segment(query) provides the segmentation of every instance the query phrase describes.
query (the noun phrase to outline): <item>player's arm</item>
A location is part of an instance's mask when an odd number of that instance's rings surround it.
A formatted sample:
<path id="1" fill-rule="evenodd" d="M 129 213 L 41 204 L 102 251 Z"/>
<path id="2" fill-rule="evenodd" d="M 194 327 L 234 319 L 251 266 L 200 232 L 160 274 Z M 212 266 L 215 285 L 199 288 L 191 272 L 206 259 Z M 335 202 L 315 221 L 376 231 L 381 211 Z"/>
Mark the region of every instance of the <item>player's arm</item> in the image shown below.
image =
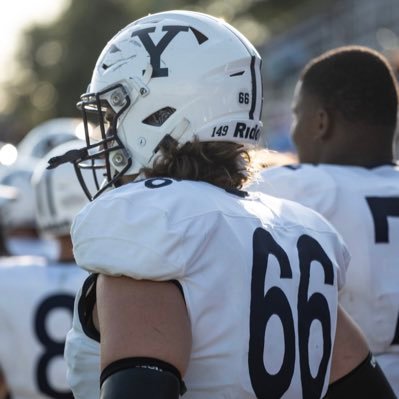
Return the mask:
<path id="1" fill-rule="evenodd" d="M 191 328 L 183 296 L 178 287 L 170 282 L 140 281 L 125 277 L 113 277 L 100 275 L 97 284 L 97 315 L 98 319 L 94 318 L 101 335 L 101 399 L 126 399 L 134 397 L 157 399 L 177 399 L 184 388 L 182 377 L 186 371 L 191 351 Z"/>
<path id="2" fill-rule="evenodd" d="M 395 399 L 396 397 L 390 385 L 375 359 L 371 356 L 369 348 L 365 338 L 360 330 L 343 309 L 339 306 L 337 324 L 337 330 L 334 345 L 329 389 L 327 393 L 326 399 L 349 399 L 357 397 L 365 399 Z"/>

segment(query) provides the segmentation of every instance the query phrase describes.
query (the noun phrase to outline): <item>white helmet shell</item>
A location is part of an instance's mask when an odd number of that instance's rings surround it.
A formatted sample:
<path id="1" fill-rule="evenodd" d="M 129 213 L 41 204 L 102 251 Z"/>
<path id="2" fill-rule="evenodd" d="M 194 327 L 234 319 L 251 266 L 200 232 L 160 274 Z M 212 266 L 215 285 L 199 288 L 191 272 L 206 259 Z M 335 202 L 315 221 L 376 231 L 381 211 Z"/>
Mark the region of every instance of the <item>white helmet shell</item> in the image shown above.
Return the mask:
<path id="1" fill-rule="evenodd" d="M 109 160 L 113 169 L 119 172 L 123 169 L 125 174 L 135 174 L 144 166 L 150 166 L 159 144 L 167 134 L 181 143 L 192 141 L 195 137 L 202 141 L 228 141 L 250 146 L 258 144 L 261 140 L 262 124 L 261 120 L 262 100 L 261 58 L 255 48 L 241 33 L 224 21 L 205 14 L 187 11 L 170 11 L 150 15 L 131 23 L 110 40 L 97 61 L 89 88 L 90 92 L 82 96 L 81 107 L 89 110 L 96 106 L 101 113 L 110 108 L 116 115 L 116 135 L 121 144 L 119 148 L 110 153 Z"/>
<path id="2" fill-rule="evenodd" d="M 16 198 L 12 201 L 8 201 L 1 206 L 1 222 L 7 229 L 26 228 L 36 228 L 35 209 L 33 190 L 31 184 L 31 179 L 35 162 L 34 160 L 24 159 L 24 162 L 18 162 L 5 168 L 3 168 L 0 177 L 0 184 L 3 185 L 13 187 L 17 193 Z"/>
<path id="3" fill-rule="evenodd" d="M 41 159 L 51 150 L 62 143 L 84 137 L 82 122 L 79 118 L 68 118 L 54 118 L 39 124 L 27 133 L 17 146 L 18 156 L 19 159 L 27 158 L 33 160 L 39 161 Z"/>
<path id="4" fill-rule="evenodd" d="M 85 143 L 80 140 L 74 140 L 60 145 L 51 150 L 42 161 L 39 162 L 35 168 L 32 179 L 32 184 L 35 195 L 36 212 L 35 212 L 37 224 L 39 229 L 44 235 L 54 237 L 69 235 L 72 222 L 77 213 L 89 202 L 81 187 L 77 179 L 73 165 L 69 164 L 64 164 L 55 169 L 47 170 L 48 159 L 74 149 L 81 148 Z"/>

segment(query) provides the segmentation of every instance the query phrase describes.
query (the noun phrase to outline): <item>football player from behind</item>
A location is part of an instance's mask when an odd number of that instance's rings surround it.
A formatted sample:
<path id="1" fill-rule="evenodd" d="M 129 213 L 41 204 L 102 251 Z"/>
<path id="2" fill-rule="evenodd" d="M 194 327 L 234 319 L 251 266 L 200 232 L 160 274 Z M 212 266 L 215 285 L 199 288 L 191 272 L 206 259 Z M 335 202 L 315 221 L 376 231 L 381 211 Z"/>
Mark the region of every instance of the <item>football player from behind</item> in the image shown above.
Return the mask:
<path id="1" fill-rule="evenodd" d="M 66 334 L 71 327 L 74 296 L 88 274 L 74 264 L 70 235 L 70 227 L 74 216 L 88 201 L 75 177 L 72 165 L 65 165 L 54 171 L 46 170 L 47 158 L 36 166 L 32 179 L 32 184 L 36 199 L 36 221 L 41 233 L 59 242 L 60 251 L 58 259 L 48 263 L 34 264 L 28 262 L 28 257 L 11 257 L 3 258 L 0 268 L 0 290 L 2 294 L 0 300 L 0 363 L 12 399 L 47 398 L 72 399 L 72 394 L 66 380 L 66 366 L 63 356 Z M 55 148 L 51 153 L 53 157 L 83 143 L 71 141 Z"/>
<path id="2" fill-rule="evenodd" d="M 79 105 L 85 122 L 93 111 L 99 117 L 101 138 L 86 136 L 86 147 L 50 160 L 50 168 L 72 161 L 87 194 L 94 200 L 78 214 L 72 227 L 74 253 L 78 264 L 93 273 L 83 286 L 75 303 L 73 327 L 68 334 L 65 353 L 68 364 L 68 379 L 76 399 L 123 399 L 127 398 L 176 399 L 182 395 L 190 399 L 321 398 L 326 394 L 330 382 L 345 376 L 350 380 L 367 377 L 363 383 L 375 397 L 391 398 L 390 388 L 378 367 L 369 368 L 367 361 L 369 350 L 362 336 L 346 315 L 338 310 L 338 290 L 343 284 L 349 256 L 341 239 L 330 225 L 316 213 L 297 204 L 257 193 L 250 195 L 240 189 L 250 176 L 251 163 L 247 151 L 262 141 L 262 102 L 261 59 L 254 46 L 238 31 L 222 20 L 200 13 L 185 11 L 172 11 L 147 16 L 125 27 L 107 45 L 98 59 L 88 93 L 84 94 Z M 93 166 L 95 171 L 103 161 L 105 180 L 93 196 L 79 173 Z"/>

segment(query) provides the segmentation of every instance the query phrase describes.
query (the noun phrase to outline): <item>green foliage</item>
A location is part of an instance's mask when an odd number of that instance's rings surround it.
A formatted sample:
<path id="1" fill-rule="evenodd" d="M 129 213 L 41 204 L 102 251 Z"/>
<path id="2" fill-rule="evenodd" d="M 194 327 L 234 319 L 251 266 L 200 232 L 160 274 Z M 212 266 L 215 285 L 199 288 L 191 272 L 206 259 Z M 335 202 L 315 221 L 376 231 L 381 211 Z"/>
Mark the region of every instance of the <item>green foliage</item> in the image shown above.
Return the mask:
<path id="1" fill-rule="evenodd" d="M 27 75 L 27 79 L 17 79 L 10 83 L 11 88 L 10 92 L 15 94 L 15 98 L 10 99 L 16 103 L 12 114 L 16 116 L 14 119 L 25 125 L 27 130 L 43 120 L 59 116 L 79 116 L 75 106 L 80 94 L 84 92 L 90 80 L 92 70 L 96 60 L 105 43 L 122 27 L 137 17 L 128 10 L 124 2 L 101 0 L 97 1 L 77 0 L 72 0 L 70 6 L 59 20 L 48 26 L 36 26 L 25 32 L 25 39 L 19 53 L 19 62 L 22 76 Z"/>
<path id="2" fill-rule="evenodd" d="M 257 44 L 267 38 L 267 18 L 276 18 L 284 11 L 298 3 L 294 0 L 145 0 L 70 0 L 70 5 L 58 20 L 49 25 L 33 27 L 26 31 L 19 53 L 19 66 L 14 78 L 6 88 L 8 95 L 8 112 L 0 116 L 1 140 L 16 142 L 29 130 L 37 124 L 49 118 L 69 116 L 79 116 L 75 104 L 88 85 L 95 62 L 106 42 L 120 29 L 132 21 L 147 14 L 172 9 L 189 9 L 206 12 L 223 17 L 230 22 Z"/>

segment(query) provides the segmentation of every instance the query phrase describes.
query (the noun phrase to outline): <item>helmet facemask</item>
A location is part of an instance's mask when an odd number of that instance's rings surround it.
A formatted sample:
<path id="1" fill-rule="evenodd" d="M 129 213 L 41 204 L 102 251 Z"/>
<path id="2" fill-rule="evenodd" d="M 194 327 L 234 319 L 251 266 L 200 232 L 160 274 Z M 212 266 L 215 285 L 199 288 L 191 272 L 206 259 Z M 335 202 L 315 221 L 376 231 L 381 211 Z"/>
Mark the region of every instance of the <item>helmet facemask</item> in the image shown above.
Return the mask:
<path id="1" fill-rule="evenodd" d="M 101 92 L 83 94 L 80 101 L 77 106 L 81 110 L 84 126 L 87 154 L 75 163 L 75 170 L 80 183 L 87 196 L 92 200 L 105 191 L 113 186 L 119 186 L 118 181 L 126 172 L 130 167 L 132 163 L 131 157 L 117 134 L 117 127 L 119 119 L 126 109 L 129 108 L 131 102 L 129 97 L 120 83 Z M 93 194 L 88 191 L 87 184 L 82 175 L 81 170 L 91 169 L 93 178 L 97 189 L 97 193 Z M 103 171 L 104 180 L 100 183 L 98 180 L 99 169 Z M 97 127 L 94 132 L 90 127 L 93 116 Z M 113 110 L 118 109 L 117 113 Z M 112 101 L 113 108 L 110 103 Z"/>

